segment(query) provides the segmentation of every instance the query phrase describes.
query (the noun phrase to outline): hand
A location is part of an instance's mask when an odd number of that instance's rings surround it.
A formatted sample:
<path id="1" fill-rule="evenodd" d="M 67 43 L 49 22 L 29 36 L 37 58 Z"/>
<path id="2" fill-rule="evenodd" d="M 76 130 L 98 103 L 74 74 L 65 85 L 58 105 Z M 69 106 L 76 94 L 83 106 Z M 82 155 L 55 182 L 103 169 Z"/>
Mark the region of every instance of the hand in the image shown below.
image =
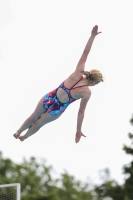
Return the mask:
<path id="1" fill-rule="evenodd" d="M 91 32 L 91 36 L 94 37 L 99 34 L 103 32 L 98 32 L 98 26 L 96 26 L 98 25 L 94 26 Z"/>
<path id="2" fill-rule="evenodd" d="M 75 142 L 78 143 L 79 142 L 81 137 L 84 136 L 82 137 L 87 137 L 81 132 L 77 132 L 75 138 Z"/>

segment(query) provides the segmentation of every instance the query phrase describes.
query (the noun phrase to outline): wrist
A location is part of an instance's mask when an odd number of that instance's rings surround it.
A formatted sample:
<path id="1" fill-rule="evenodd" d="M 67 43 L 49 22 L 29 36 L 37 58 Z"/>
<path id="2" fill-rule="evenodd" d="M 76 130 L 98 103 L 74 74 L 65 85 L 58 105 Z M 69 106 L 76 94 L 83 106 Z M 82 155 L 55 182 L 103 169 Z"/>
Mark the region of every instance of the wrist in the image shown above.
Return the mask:
<path id="1" fill-rule="evenodd" d="M 96 37 L 93 35 L 91 35 L 91 38 L 94 39 Z"/>

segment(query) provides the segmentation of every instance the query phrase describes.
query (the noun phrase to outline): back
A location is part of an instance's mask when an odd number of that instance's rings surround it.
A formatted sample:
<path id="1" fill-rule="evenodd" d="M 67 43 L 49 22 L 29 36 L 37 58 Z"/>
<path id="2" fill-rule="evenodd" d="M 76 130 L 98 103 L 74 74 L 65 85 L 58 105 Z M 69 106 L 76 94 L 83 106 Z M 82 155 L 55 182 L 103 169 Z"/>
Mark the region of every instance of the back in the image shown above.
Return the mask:
<path id="1" fill-rule="evenodd" d="M 75 72 L 71 74 L 64 82 L 64 86 L 67 88 L 71 90 L 71 94 L 72 98 L 77 99 L 81 98 L 86 95 L 90 95 L 91 92 L 89 88 L 88 87 L 88 83 L 86 79 L 82 79 L 83 76 L 81 72 L 79 73 Z M 59 88 L 57 92 L 57 96 L 61 102 L 65 102 L 64 103 L 68 101 L 68 96 L 66 91 L 61 88 Z M 81 79 L 83 80 L 80 80 Z M 75 84 L 76 83 L 78 84 Z"/>

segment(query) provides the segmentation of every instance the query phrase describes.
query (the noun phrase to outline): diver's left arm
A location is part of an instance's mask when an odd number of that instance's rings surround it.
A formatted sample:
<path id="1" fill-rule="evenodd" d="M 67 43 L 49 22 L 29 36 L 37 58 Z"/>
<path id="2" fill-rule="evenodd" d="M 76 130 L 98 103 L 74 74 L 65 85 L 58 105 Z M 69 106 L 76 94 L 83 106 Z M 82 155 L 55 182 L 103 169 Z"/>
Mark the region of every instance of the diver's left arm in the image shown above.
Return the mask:
<path id="1" fill-rule="evenodd" d="M 76 132 L 75 141 L 77 144 L 80 140 L 81 136 L 87 137 L 82 133 L 82 129 L 81 131 L 82 127 L 82 125 L 84 117 L 85 109 L 89 99 L 91 95 L 91 94 L 90 90 L 89 93 L 82 98 L 80 103 L 80 107 L 78 112 L 77 123 L 77 128 Z"/>

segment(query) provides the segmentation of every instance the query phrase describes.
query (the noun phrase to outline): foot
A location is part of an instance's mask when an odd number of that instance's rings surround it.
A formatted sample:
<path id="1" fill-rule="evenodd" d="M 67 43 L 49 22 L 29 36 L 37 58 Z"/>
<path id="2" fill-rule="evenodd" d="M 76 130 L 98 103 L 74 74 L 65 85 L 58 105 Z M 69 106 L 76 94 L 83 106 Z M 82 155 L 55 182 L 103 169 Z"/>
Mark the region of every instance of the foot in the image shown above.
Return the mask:
<path id="1" fill-rule="evenodd" d="M 20 141 L 24 141 L 24 136 L 19 136 Z"/>
<path id="2" fill-rule="evenodd" d="M 15 134 L 12 135 L 17 139 L 19 138 L 20 134 L 19 132 L 18 134 L 18 130 Z"/>

